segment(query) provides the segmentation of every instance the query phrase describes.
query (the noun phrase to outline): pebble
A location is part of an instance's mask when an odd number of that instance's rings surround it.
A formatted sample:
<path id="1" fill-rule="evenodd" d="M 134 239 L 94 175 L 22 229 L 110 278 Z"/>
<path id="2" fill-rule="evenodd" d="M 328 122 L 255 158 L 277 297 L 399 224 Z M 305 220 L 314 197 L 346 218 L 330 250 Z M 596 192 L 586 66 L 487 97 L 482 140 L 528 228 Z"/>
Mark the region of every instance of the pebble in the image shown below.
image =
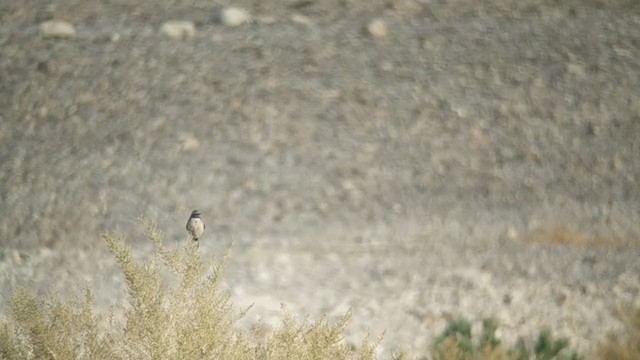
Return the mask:
<path id="1" fill-rule="evenodd" d="M 257 21 L 258 22 L 262 24 L 269 25 L 275 24 L 277 21 L 278 20 L 274 17 L 270 16 L 262 16 L 256 19 Z"/>
<path id="2" fill-rule="evenodd" d="M 230 27 L 235 27 L 243 24 L 249 21 L 251 17 L 249 13 L 245 9 L 233 7 L 221 9 L 216 15 L 215 13 L 214 18 L 217 22 Z"/>
<path id="3" fill-rule="evenodd" d="M 199 148 L 200 147 L 200 143 L 198 140 L 192 133 L 181 132 L 177 134 L 178 140 L 178 141 L 180 145 L 180 150 L 185 151 L 193 151 Z"/>
<path id="4" fill-rule="evenodd" d="M 161 33 L 170 38 L 176 40 L 184 40 L 192 38 L 195 36 L 195 26 L 193 22 L 189 21 L 174 20 L 170 20 L 163 24 L 160 30 Z"/>
<path id="5" fill-rule="evenodd" d="M 292 15 L 291 16 L 291 21 L 297 24 L 303 25 L 308 27 L 312 27 L 315 25 L 312 19 L 307 16 L 299 14 L 294 14 Z"/>
<path id="6" fill-rule="evenodd" d="M 76 36 L 76 32 L 75 28 L 72 24 L 65 21 L 59 20 L 49 20 L 41 23 L 40 27 L 40 31 L 42 35 L 46 38 L 73 38 Z"/>
<path id="7" fill-rule="evenodd" d="M 368 32 L 372 37 L 377 38 L 382 38 L 387 36 L 388 34 L 388 29 L 387 25 L 385 21 L 381 19 L 374 19 L 368 23 L 367 28 L 366 28 Z"/>
<path id="8" fill-rule="evenodd" d="M 44 119 L 48 117 L 49 111 L 47 107 L 45 106 L 43 106 L 39 108 L 38 113 L 38 117 L 42 119 Z"/>

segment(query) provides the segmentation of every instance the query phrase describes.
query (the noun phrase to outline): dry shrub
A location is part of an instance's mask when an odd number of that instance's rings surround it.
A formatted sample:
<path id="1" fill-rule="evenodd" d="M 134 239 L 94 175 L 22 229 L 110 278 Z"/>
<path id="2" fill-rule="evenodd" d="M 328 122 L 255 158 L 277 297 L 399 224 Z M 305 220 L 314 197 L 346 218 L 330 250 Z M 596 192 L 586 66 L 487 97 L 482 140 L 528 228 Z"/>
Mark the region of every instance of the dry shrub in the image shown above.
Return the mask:
<path id="1" fill-rule="evenodd" d="M 345 344 L 343 336 L 350 314 L 334 323 L 323 318 L 314 322 L 285 315 L 280 327 L 267 333 L 264 341 L 255 341 L 251 334 L 238 330 L 235 324 L 249 309 L 235 310 L 228 294 L 220 288 L 226 256 L 219 260 L 204 257 L 192 246 L 168 250 L 163 244 L 161 235 L 151 223 L 143 221 L 156 252 L 146 261 L 137 261 L 123 239 L 105 234 L 104 240 L 117 261 L 126 281 L 127 301 L 104 313 L 96 313 L 92 291 L 86 290 L 83 296 L 62 303 L 54 293 L 43 299 L 24 289 L 15 291 L 11 299 L 10 314 L 0 325 L 0 359 L 226 359 L 233 360 L 266 359 L 345 359 L 375 359 L 377 346 L 382 339 L 364 339 L 360 345 Z M 537 359 L 578 360 L 580 356 L 570 351 L 566 338 L 554 339 L 548 331 L 541 332 L 535 347 L 528 349 L 522 344 L 506 349 L 496 337 L 497 322 L 487 318 L 479 338 L 472 338 L 470 322 L 463 320 L 453 321 L 435 341 L 434 349 L 427 358 L 441 360 L 514 360 Z M 640 360 L 640 308 L 624 314 L 628 329 L 623 336 L 611 338 L 600 346 L 597 358 L 616 360 Z M 585 236 L 566 229 L 552 228 L 548 237 L 562 244 L 584 244 Z M 395 357 L 402 360 L 407 357 L 403 352 Z"/>
<path id="2" fill-rule="evenodd" d="M 103 314 L 97 314 L 93 308 L 93 295 L 88 289 L 83 299 L 63 303 L 53 293 L 47 299 L 40 299 L 27 290 L 18 290 L 13 294 L 10 315 L 0 328 L 0 359 L 228 359 L 232 360 L 267 359 L 373 359 L 378 342 L 365 339 L 360 346 L 349 346 L 343 342 L 343 334 L 349 315 L 334 324 L 324 319 L 314 322 L 305 321 L 299 322 L 290 317 L 285 317 L 282 326 L 267 335 L 267 341 L 257 344 L 250 342 L 250 335 L 236 328 L 235 324 L 249 309 L 236 311 L 231 302 L 229 293 L 221 290 L 224 261 L 203 258 L 195 247 L 168 249 L 163 245 L 161 235 L 151 223 L 144 221 L 148 234 L 155 247 L 155 253 L 146 261 L 141 262 L 134 260 L 132 249 L 125 244 L 124 240 L 107 234 L 103 238 L 125 276 L 128 301 Z M 116 309 L 122 320 L 115 320 Z"/>
<path id="3" fill-rule="evenodd" d="M 531 232 L 525 239 L 528 243 L 551 244 L 570 246 L 602 246 L 619 244 L 619 242 L 614 239 L 600 236 L 592 236 L 563 225 L 547 225 Z"/>

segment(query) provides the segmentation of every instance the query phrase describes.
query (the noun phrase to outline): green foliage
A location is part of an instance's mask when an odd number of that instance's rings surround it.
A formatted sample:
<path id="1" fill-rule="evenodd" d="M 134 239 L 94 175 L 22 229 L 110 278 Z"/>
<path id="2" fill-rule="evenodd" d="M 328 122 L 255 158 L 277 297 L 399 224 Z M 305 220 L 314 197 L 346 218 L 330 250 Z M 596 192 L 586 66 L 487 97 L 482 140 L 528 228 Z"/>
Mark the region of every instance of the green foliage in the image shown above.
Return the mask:
<path id="1" fill-rule="evenodd" d="M 543 329 L 540 333 L 534 348 L 535 358 L 541 360 L 550 360 L 554 359 L 563 360 L 578 360 L 581 358 L 574 352 L 570 352 L 567 354 L 560 354 L 560 352 L 569 347 L 569 341 L 565 338 L 560 338 L 554 339 L 548 329 Z"/>
<path id="2" fill-rule="evenodd" d="M 509 352 L 512 358 L 516 360 L 526 360 L 530 359 L 529 352 L 523 339 L 519 338 L 511 351 Z"/>
<path id="3" fill-rule="evenodd" d="M 543 360 L 579 360 L 583 359 L 575 352 L 567 350 L 569 343 L 565 338 L 554 339 L 548 330 L 541 331 L 532 352 L 527 349 L 525 343 L 521 338 L 512 349 L 504 349 L 496 335 L 498 324 L 495 319 L 485 319 L 482 323 L 482 330 L 477 341 L 472 336 L 471 323 L 464 319 L 457 319 L 450 322 L 441 335 L 437 337 L 434 343 L 434 360 L 469 360 L 484 359 L 507 360 L 526 360 L 530 359 Z"/>
<path id="4" fill-rule="evenodd" d="M 495 335 L 498 325 L 494 319 L 485 319 L 482 323 L 482 330 L 479 341 L 476 344 L 472 336 L 472 326 L 470 322 L 465 319 L 456 319 L 451 321 L 441 335 L 437 337 L 434 345 L 436 353 L 445 353 L 450 350 L 451 344 L 454 343 L 457 350 L 460 354 L 459 358 L 466 358 L 475 356 L 484 352 L 496 349 L 501 344 Z"/>
<path id="5" fill-rule="evenodd" d="M 490 318 L 483 320 L 482 325 L 482 331 L 480 341 L 480 347 L 484 349 L 485 348 L 495 349 L 501 344 L 500 340 L 496 338 L 496 332 L 498 328 L 498 324 L 497 320 Z"/>
<path id="6" fill-rule="evenodd" d="M 448 347 L 450 342 L 455 341 L 456 346 L 462 354 L 469 354 L 475 351 L 473 341 L 472 343 L 471 323 L 464 319 L 456 319 L 451 321 L 440 336 L 436 339 L 435 344 L 436 351 L 440 351 Z"/>

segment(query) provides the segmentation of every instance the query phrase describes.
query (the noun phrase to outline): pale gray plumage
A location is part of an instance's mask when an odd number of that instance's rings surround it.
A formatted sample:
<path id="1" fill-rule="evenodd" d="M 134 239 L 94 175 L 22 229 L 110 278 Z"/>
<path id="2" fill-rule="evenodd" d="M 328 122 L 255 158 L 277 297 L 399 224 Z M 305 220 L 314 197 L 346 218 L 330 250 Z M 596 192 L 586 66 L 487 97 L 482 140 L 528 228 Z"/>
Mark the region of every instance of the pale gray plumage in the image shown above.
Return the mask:
<path id="1" fill-rule="evenodd" d="M 191 237 L 192 240 L 195 245 L 198 246 L 199 238 L 202 236 L 206 226 L 205 225 L 201 218 L 201 212 L 197 210 L 193 210 L 188 220 L 186 225 L 186 229 Z"/>

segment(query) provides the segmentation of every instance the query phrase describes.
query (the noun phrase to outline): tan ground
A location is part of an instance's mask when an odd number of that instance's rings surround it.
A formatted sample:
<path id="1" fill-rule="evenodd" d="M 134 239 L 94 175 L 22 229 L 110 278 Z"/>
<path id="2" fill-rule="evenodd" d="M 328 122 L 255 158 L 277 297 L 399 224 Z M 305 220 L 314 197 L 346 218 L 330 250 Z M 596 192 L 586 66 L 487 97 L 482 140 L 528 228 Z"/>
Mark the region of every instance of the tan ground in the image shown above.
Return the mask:
<path id="1" fill-rule="evenodd" d="M 383 351 L 400 345 L 420 352 L 451 316 L 496 317 L 505 325 L 502 337 L 531 336 L 543 325 L 570 337 L 583 349 L 617 326 L 611 315 L 611 305 L 626 301 L 640 303 L 640 9 L 636 1 L 408 1 L 321 0 L 301 1 L 87 1 L 61 0 L 52 3 L 0 1 L 0 290 L 4 296 L 17 286 L 63 289 L 85 281 L 97 287 L 100 307 L 120 299 L 121 280 L 98 235 L 106 231 L 124 232 L 142 252 L 149 249 L 135 220 L 140 214 L 156 220 L 170 243 L 186 240 L 184 225 L 192 209 L 200 209 L 208 226 L 200 247 L 207 253 L 220 253 L 234 241 L 228 282 L 240 304 L 256 303 L 247 320 L 275 321 L 282 301 L 298 314 L 339 314 L 353 307 L 352 335 L 387 330 Z M 244 6 L 255 19 L 234 29 L 210 21 L 217 6 Z M 51 18 L 67 20 L 77 27 L 75 39 L 42 39 L 38 25 Z M 170 19 L 195 21 L 197 33 L 191 41 L 168 40 L 158 29 Z M 388 36 L 374 40 L 364 29 L 376 17 L 387 23 Z"/>

